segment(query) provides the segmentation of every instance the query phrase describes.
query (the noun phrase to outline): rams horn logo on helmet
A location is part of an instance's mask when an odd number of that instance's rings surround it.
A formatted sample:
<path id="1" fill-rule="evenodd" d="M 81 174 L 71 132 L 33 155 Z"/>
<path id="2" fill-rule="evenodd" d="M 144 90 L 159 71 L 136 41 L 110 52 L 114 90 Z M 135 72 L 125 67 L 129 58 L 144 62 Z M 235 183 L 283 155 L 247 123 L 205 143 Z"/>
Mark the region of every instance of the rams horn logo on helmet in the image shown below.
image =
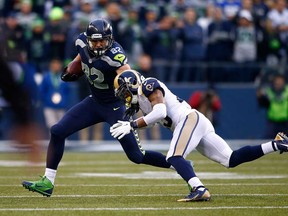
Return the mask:
<path id="1" fill-rule="evenodd" d="M 128 82 L 128 85 L 134 89 L 135 89 L 139 87 L 139 83 L 137 81 L 134 85 L 133 83 L 134 82 L 130 80 L 134 78 L 132 77 L 125 77 L 124 79 L 127 84 Z"/>

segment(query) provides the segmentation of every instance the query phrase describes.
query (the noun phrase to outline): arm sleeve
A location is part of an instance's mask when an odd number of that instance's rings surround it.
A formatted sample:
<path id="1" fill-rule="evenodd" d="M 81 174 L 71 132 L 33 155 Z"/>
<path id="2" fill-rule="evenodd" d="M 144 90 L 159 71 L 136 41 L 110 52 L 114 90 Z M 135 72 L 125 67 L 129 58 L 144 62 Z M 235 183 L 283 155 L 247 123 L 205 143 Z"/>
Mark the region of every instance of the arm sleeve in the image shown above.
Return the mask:
<path id="1" fill-rule="evenodd" d="M 150 125 L 160 121 L 160 120 L 164 119 L 167 115 L 167 109 L 165 104 L 164 103 L 154 104 L 152 112 L 143 117 L 144 122 L 145 120 L 146 125 Z"/>

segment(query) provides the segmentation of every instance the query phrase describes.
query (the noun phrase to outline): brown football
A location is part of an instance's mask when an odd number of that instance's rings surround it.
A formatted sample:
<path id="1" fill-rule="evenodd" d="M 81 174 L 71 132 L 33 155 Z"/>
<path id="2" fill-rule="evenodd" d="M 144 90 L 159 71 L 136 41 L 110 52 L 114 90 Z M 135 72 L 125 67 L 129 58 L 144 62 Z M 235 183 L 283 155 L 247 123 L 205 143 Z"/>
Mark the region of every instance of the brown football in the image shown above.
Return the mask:
<path id="1" fill-rule="evenodd" d="M 82 70 L 81 60 L 74 60 L 70 62 L 67 66 L 67 71 L 68 73 L 80 75 L 84 73 Z"/>

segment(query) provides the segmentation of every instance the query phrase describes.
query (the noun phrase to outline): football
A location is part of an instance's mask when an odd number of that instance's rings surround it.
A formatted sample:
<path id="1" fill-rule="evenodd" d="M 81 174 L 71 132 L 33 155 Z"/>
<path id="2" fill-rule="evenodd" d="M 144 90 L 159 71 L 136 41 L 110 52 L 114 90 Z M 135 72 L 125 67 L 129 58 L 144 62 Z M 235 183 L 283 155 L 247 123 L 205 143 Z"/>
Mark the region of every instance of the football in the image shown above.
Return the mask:
<path id="1" fill-rule="evenodd" d="M 82 75 L 84 72 L 82 70 L 81 60 L 74 60 L 67 65 L 67 69 L 66 71 L 71 74 L 73 74 Z"/>

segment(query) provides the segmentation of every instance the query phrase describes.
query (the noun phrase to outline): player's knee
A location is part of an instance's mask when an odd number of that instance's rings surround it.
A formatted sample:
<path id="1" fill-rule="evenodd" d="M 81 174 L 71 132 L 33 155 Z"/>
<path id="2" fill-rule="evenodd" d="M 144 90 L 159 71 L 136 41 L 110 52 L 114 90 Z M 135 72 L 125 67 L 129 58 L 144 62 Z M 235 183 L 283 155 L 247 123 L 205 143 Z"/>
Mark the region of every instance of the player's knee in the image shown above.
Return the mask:
<path id="1" fill-rule="evenodd" d="M 134 163 L 139 164 L 141 164 L 143 161 L 143 156 L 144 158 L 143 154 L 136 154 L 138 153 L 134 154 L 135 153 L 131 154 L 127 154 L 128 159 Z"/>
<path id="2" fill-rule="evenodd" d="M 238 164 L 239 166 L 239 158 L 240 160 L 238 153 L 237 155 L 237 151 L 233 151 L 230 157 L 228 165 L 228 168 L 233 168 L 237 166 Z"/>
<path id="3" fill-rule="evenodd" d="M 64 138 L 66 137 L 62 126 L 60 124 L 56 124 L 54 125 L 50 128 L 50 132 L 51 136 L 55 137 Z"/>
<path id="4" fill-rule="evenodd" d="M 168 157 L 170 158 L 166 158 L 167 162 L 169 162 L 171 164 L 175 162 L 176 161 L 182 160 L 183 158 L 183 157 L 179 155 L 175 155 L 173 156 Z"/>

